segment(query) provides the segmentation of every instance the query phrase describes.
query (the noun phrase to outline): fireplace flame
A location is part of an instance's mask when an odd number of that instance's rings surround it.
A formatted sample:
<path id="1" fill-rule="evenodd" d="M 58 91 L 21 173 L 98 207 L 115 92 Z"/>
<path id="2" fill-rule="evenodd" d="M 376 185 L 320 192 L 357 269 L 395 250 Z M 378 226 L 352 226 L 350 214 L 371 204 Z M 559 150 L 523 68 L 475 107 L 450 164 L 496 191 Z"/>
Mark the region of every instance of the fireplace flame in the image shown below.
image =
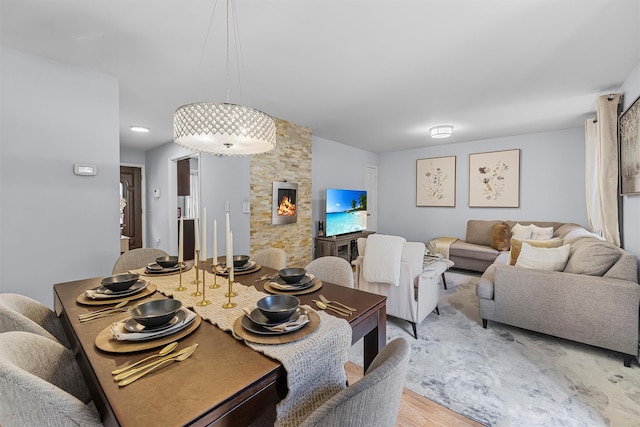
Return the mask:
<path id="1" fill-rule="evenodd" d="M 295 203 L 292 203 L 291 199 L 287 196 L 285 196 L 281 201 L 278 207 L 277 214 L 280 216 L 295 216 L 296 214 L 296 207 Z"/>

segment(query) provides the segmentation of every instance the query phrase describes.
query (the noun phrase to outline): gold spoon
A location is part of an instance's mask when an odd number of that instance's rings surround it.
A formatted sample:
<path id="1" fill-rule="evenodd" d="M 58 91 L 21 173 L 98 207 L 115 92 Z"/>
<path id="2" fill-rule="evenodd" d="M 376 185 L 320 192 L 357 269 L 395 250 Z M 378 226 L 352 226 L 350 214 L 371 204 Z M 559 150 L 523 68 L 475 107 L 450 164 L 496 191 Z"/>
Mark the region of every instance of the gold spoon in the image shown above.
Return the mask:
<path id="1" fill-rule="evenodd" d="M 121 308 L 127 305 L 129 301 L 125 300 L 112 307 L 105 308 L 88 313 L 78 315 L 79 319 L 87 318 L 113 310 Z"/>
<path id="2" fill-rule="evenodd" d="M 174 350 L 177 346 L 179 342 L 172 342 L 163 348 L 156 354 L 147 357 L 135 363 L 112 371 L 112 375 L 116 375 L 126 371 L 142 363 L 157 357 L 160 357 L 168 354 Z"/>
<path id="3" fill-rule="evenodd" d="M 320 293 L 319 297 L 322 302 L 326 304 L 337 304 L 347 310 L 353 312 L 357 311 L 355 308 L 347 306 L 339 302 L 335 301 L 331 301 L 321 294 Z"/>
<path id="4" fill-rule="evenodd" d="M 118 383 L 119 386 L 125 386 L 141 378 L 147 374 L 165 365 L 165 364 L 175 362 L 175 361 L 180 362 L 185 360 L 190 357 L 197 348 L 198 344 L 193 345 L 183 350 L 181 354 L 177 357 L 169 359 L 164 360 L 155 365 L 148 369 L 132 377 L 126 379 Z"/>
<path id="5" fill-rule="evenodd" d="M 326 310 L 331 310 L 341 315 L 346 316 L 351 316 L 350 312 L 343 311 L 340 309 L 329 306 L 322 302 L 317 300 L 313 300 L 317 306 L 321 309 Z"/>
<path id="6" fill-rule="evenodd" d="M 119 374 L 114 377 L 114 381 L 120 381 L 140 373 L 144 371 L 152 368 L 163 363 L 164 361 L 174 359 L 191 350 L 194 345 L 197 346 L 197 344 L 191 345 L 180 350 L 161 357 L 158 360 L 150 362 L 139 367 L 131 369 Z"/>

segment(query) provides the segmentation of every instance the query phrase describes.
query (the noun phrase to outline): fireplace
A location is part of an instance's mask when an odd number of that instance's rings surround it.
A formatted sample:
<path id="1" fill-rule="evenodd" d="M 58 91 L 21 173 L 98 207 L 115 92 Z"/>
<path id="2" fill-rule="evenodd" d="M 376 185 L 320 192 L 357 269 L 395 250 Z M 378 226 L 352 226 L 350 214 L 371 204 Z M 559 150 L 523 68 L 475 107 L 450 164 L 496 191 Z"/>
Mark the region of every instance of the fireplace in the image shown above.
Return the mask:
<path id="1" fill-rule="evenodd" d="M 297 222 L 297 194 L 298 184 L 283 182 L 273 182 L 272 220 L 272 224 L 277 225 L 295 223 Z"/>

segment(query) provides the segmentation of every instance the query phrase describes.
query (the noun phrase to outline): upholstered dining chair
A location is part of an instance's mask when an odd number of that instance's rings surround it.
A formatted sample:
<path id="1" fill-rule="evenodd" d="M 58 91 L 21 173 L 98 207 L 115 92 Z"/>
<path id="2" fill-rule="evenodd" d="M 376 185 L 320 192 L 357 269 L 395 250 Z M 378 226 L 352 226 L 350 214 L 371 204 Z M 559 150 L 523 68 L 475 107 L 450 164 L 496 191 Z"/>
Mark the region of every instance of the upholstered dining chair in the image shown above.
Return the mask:
<path id="1" fill-rule="evenodd" d="M 101 426 L 100 418 L 92 403 L 86 404 L 91 398 L 73 354 L 70 350 L 51 340 L 35 334 L 19 331 L 0 333 L 0 387 L 2 394 L 0 401 L 0 425 L 9 426 L 33 426 L 37 425 L 60 426 Z"/>
<path id="2" fill-rule="evenodd" d="M 417 327 L 434 309 L 438 315 L 439 284 L 443 273 L 446 269 L 446 265 L 441 262 L 435 262 L 423 268 L 425 249 L 425 244 L 421 242 L 404 242 L 396 248 L 399 252 L 397 256 L 398 263 L 396 272 L 398 280 L 397 284 L 391 283 L 382 279 L 376 279 L 366 275 L 365 257 L 373 257 L 370 274 L 375 273 L 376 267 L 381 264 L 380 258 L 390 258 L 391 254 L 386 252 L 392 249 L 387 245 L 373 245 L 369 251 L 369 239 L 379 239 L 384 236 L 376 235 L 371 235 L 366 238 L 359 238 L 357 242 L 359 257 L 352 262 L 356 267 L 355 279 L 356 289 L 387 296 L 387 314 L 407 321 L 411 324 L 414 335 L 417 339 Z M 386 272 L 383 267 L 380 273 L 384 278 Z M 373 249 L 377 249 L 381 252 L 376 256 Z"/>
<path id="3" fill-rule="evenodd" d="M 0 305 L 1 305 L 32 321 L 51 335 L 59 342 L 66 347 L 69 347 L 69 343 L 63 329 L 60 321 L 54 312 L 43 304 L 29 297 L 23 295 L 12 293 L 0 293 Z M 0 331 L 23 330 L 26 326 L 26 331 L 36 333 L 52 338 L 43 332 L 38 328 L 34 328 L 18 316 L 8 315 L 5 319 L 0 321 L 0 323 L 4 326 L 0 327 Z M 9 327 L 12 322 L 15 327 Z"/>
<path id="4" fill-rule="evenodd" d="M 339 426 L 350 427 L 392 427 L 396 425 L 398 413 L 409 362 L 411 348 L 407 340 L 403 338 L 396 338 L 387 344 L 376 357 L 363 377 L 345 389 L 336 394 L 319 407 L 302 423 L 301 427 Z"/>
<path id="5" fill-rule="evenodd" d="M 252 258 L 257 264 L 277 270 L 283 269 L 287 267 L 287 255 L 286 251 L 280 248 L 265 248 L 256 252 Z"/>
<path id="6" fill-rule="evenodd" d="M 0 333 L 19 331 L 27 332 L 41 336 L 51 340 L 56 343 L 61 344 L 56 337 L 44 328 L 32 320 L 8 307 L 0 303 Z"/>
<path id="7" fill-rule="evenodd" d="M 322 281 L 326 281 L 332 283 L 351 288 L 354 288 L 354 275 L 352 267 L 347 260 L 340 257 L 332 256 L 324 256 L 313 260 L 305 267 L 307 272 L 313 275 Z"/>
<path id="8" fill-rule="evenodd" d="M 137 248 L 123 253 L 116 261 L 111 274 L 127 273 L 126 272 L 144 267 L 149 264 L 154 262 L 156 258 L 169 255 L 165 251 L 153 248 Z"/>

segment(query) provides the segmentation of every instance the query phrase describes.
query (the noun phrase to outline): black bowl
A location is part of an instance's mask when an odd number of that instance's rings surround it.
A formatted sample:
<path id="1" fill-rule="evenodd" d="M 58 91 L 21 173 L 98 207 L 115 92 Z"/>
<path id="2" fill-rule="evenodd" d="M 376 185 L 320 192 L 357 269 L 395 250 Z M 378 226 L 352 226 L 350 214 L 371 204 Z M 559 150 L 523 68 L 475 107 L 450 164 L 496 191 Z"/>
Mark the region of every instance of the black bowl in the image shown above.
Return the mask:
<path id="1" fill-rule="evenodd" d="M 242 267 L 249 261 L 250 257 L 246 255 L 235 255 L 234 254 L 233 259 L 234 268 L 240 268 Z"/>
<path id="2" fill-rule="evenodd" d="M 130 313 L 131 317 L 137 322 L 147 327 L 159 327 L 169 322 L 181 308 L 182 304 L 179 300 L 169 299 L 159 299 L 139 304 L 132 309 Z"/>
<path id="3" fill-rule="evenodd" d="M 123 273 L 107 277 L 101 280 L 101 285 L 107 289 L 114 292 L 118 292 L 127 290 L 139 280 L 139 275 L 130 273 Z"/>
<path id="4" fill-rule="evenodd" d="M 306 273 L 306 269 L 302 268 L 287 268 L 279 270 L 278 274 L 285 282 L 290 284 L 297 283 L 305 277 Z"/>
<path id="5" fill-rule="evenodd" d="M 175 267 L 178 263 L 178 256 L 162 256 L 164 257 L 160 257 L 156 258 L 156 263 L 160 265 L 161 267 L 166 268 L 170 268 Z"/>
<path id="6" fill-rule="evenodd" d="M 280 322 L 288 320 L 292 316 L 299 306 L 300 302 L 299 299 L 294 296 L 277 294 L 278 295 L 270 295 L 261 299 L 257 302 L 257 306 L 261 313 L 271 321 L 274 322 Z"/>

